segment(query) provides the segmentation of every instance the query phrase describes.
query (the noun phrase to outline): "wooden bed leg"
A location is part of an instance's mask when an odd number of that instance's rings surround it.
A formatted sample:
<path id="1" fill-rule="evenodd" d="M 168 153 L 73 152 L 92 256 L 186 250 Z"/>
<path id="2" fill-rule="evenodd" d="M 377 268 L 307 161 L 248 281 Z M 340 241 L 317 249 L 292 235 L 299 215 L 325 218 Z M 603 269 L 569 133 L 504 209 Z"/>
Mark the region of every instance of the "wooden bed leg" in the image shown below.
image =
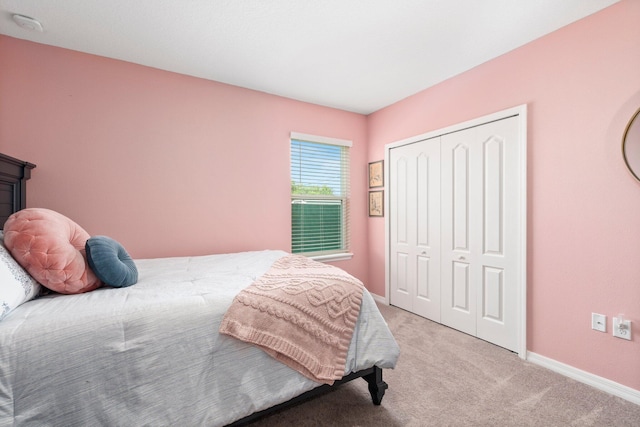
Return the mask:
<path id="1" fill-rule="evenodd" d="M 382 369 L 376 366 L 373 367 L 373 372 L 367 375 L 362 376 L 368 383 L 368 388 L 372 398 L 374 405 L 380 405 L 386 389 L 388 388 L 388 384 L 382 380 Z"/>

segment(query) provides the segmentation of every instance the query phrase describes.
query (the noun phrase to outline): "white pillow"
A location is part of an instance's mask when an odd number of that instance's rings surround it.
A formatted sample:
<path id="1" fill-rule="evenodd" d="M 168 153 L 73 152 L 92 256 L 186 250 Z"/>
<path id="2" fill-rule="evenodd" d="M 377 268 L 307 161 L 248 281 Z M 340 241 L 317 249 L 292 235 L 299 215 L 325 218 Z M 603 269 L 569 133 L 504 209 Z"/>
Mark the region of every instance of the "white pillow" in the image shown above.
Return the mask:
<path id="1" fill-rule="evenodd" d="M 13 310 L 23 303 L 32 299 L 40 293 L 41 285 L 34 279 L 18 264 L 4 245 L 3 234 L 0 230 L 0 321 Z"/>

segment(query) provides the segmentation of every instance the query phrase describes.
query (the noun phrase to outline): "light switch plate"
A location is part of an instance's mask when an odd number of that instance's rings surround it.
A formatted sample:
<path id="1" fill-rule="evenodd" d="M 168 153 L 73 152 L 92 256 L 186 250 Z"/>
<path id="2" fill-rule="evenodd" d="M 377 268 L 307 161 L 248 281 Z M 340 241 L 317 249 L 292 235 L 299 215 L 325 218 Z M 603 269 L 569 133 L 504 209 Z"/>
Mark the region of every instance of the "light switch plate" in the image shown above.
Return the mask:
<path id="1" fill-rule="evenodd" d="M 592 312 L 592 316 L 591 325 L 592 329 L 602 332 L 606 332 L 606 316 L 601 314 L 593 313 Z"/>

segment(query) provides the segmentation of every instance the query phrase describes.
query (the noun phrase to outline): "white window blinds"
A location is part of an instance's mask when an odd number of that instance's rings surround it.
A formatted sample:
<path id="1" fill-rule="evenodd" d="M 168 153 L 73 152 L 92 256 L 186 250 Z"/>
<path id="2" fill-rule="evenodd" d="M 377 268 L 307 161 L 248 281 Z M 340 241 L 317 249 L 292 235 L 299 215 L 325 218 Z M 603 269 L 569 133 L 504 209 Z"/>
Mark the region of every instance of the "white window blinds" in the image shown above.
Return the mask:
<path id="1" fill-rule="evenodd" d="M 311 256 L 344 253 L 349 251 L 349 148 L 352 142 L 343 140 L 291 133 L 291 208 L 292 230 L 292 252 Z"/>

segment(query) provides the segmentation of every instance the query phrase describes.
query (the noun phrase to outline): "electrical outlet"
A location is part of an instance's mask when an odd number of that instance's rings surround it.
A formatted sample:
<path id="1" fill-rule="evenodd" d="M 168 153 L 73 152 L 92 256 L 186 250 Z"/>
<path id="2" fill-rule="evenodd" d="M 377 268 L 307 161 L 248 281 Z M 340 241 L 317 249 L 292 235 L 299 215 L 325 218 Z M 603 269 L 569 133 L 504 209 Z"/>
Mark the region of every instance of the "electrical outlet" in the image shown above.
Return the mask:
<path id="1" fill-rule="evenodd" d="M 606 316 L 601 314 L 593 313 L 592 314 L 591 325 L 592 329 L 603 332 L 606 332 Z"/>
<path id="2" fill-rule="evenodd" d="M 616 337 L 628 340 L 631 340 L 631 321 L 625 320 L 622 316 L 618 316 L 613 318 L 613 336 Z"/>

